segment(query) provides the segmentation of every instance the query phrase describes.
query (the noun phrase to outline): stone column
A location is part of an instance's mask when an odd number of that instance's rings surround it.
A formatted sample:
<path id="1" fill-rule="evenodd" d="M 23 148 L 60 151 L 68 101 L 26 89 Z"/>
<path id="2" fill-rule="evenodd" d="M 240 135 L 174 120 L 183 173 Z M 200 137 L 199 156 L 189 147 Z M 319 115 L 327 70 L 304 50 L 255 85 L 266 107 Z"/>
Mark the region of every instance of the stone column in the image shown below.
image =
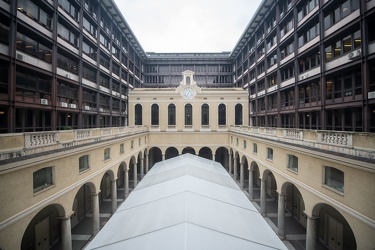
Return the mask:
<path id="1" fill-rule="evenodd" d="M 148 173 L 149 169 L 149 155 L 147 152 L 146 157 L 146 175 Z"/>
<path id="2" fill-rule="evenodd" d="M 165 154 L 162 154 L 162 161 L 165 161 Z"/>
<path id="3" fill-rule="evenodd" d="M 264 216 L 266 216 L 266 184 L 267 180 L 263 178 L 262 180 L 261 178 L 261 198 L 260 202 L 261 208 L 261 214 Z"/>
<path id="4" fill-rule="evenodd" d="M 232 156 L 230 152 L 229 154 L 229 160 L 228 171 L 231 176 L 232 168 Z"/>
<path id="5" fill-rule="evenodd" d="M 253 195 L 254 189 L 253 178 L 254 170 L 250 169 L 249 170 L 249 191 L 248 189 L 249 193 L 249 199 L 252 200 L 254 199 Z"/>
<path id="6" fill-rule="evenodd" d="M 240 163 L 240 187 L 243 188 L 244 188 L 244 163 Z"/>
<path id="7" fill-rule="evenodd" d="M 124 199 L 126 199 L 128 197 L 129 193 L 129 177 L 128 168 L 125 168 L 124 175 Z"/>
<path id="8" fill-rule="evenodd" d="M 140 179 L 143 179 L 144 175 L 144 165 L 143 164 L 144 158 L 142 157 L 140 161 Z"/>
<path id="9" fill-rule="evenodd" d="M 308 215 L 307 219 L 306 238 L 306 250 L 315 250 L 316 248 L 316 220 L 319 218 L 315 217 L 309 217 Z"/>
<path id="10" fill-rule="evenodd" d="M 280 239 L 285 239 L 285 194 L 281 193 L 279 194 L 278 203 L 278 235 Z"/>
<path id="11" fill-rule="evenodd" d="M 117 209 L 117 193 L 116 178 L 115 180 L 111 180 L 111 198 L 112 206 L 111 211 L 113 215 Z"/>
<path id="12" fill-rule="evenodd" d="M 92 214 L 93 232 L 93 236 L 96 236 L 97 234 L 100 230 L 100 225 L 99 208 L 99 201 L 98 194 L 100 193 L 91 193 L 92 205 L 91 203 L 92 209 Z"/>
<path id="13" fill-rule="evenodd" d="M 215 161 L 215 154 L 212 155 L 212 160 Z"/>
<path id="14" fill-rule="evenodd" d="M 133 164 L 134 170 L 134 189 L 137 185 L 137 162 L 134 162 L 134 166 Z"/>
<path id="15" fill-rule="evenodd" d="M 71 225 L 71 217 L 73 213 L 68 216 L 59 218 L 61 221 L 61 235 L 62 249 L 67 250 L 72 250 L 72 244 Z"/>

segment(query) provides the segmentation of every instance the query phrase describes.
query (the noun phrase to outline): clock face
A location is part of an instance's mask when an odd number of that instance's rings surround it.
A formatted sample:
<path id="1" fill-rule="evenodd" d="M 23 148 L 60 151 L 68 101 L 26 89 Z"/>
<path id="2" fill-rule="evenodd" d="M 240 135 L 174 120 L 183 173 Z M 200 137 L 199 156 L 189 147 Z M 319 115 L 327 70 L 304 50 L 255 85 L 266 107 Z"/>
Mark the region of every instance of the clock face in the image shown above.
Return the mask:
<path id="1" fill-rule="evenodd" d="M 188 87 L 187 87 L 183 89 L 182 92 L 182 96 L 186 99 L 190 99 L 194 98 L 195 94 L 195 92 L 192 88 Z"/>

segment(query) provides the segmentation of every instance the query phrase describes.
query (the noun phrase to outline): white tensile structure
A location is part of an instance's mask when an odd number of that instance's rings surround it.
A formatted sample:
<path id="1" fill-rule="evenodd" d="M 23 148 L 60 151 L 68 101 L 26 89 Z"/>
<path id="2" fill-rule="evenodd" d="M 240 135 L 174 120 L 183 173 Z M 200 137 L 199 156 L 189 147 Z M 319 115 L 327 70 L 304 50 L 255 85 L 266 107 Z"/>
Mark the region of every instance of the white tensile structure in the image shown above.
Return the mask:
<path id="1" fill-rule="evenodd" d="M 168 250 L 189 249 L 193 250 L 204 249 L 234 249 L 238 250 L 243 249 L 287 249 L 281 241 L 234 181 L 226 171 L 219 163 L 189 154 L 185 154 L 155 164 L 126 200 L 117 210 L 104 227 L 85 249 L 159 249 Z"/>

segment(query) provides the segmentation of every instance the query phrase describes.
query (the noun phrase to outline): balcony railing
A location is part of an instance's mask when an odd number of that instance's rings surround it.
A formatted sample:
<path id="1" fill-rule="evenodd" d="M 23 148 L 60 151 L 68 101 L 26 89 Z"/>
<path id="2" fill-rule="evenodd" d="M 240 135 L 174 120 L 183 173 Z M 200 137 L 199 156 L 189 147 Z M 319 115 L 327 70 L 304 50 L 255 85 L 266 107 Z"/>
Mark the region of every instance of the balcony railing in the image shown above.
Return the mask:
<path id="1" fill-rule="evenodd" d="M 96 142 L 109 139 L 147 132 L 149 131 L 148 126 L 137 126 L 133 127 L 124 127 L 102 128 L 91 129 L 73 130 L 52 131 L 9 134 L 4 134 L 0 135 L 0 161 L 13 158 L 45 152 L 58 149 L 67 148 L 88 143 Z"/>
<path id="2" fill-rule="evenodd" d="M 375 159 L 375 133 L 363 133 L 340 131 L 312 130 L 292 129 L 242 126 L 231 126 L 229 131 L 250 136 L 262 137 L 271 140 L 290 143 L 309 147 L 324 150 L 370 159 Z"/>

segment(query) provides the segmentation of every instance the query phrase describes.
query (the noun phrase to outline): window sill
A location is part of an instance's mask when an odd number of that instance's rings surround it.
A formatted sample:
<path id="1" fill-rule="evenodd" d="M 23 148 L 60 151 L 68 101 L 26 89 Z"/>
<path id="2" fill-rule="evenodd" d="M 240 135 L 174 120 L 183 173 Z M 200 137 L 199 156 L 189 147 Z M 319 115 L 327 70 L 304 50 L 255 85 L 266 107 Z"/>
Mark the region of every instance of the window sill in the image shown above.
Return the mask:
<path id="1" fill-rule="evenodd" d="M 266 160 L 273 163 L 273 159 L 267 158 L 266 159 Z"/>
<path id="2" fill-rule="evenodd" d="M 287 170 L 297 175 L 298 175 L 298 169 L 296 170 L 290 168 L 286 168 Z"/>
<path id="3" fill-rule="evenodd" d="M 91 168 L 87 168 L 87 169 L 80 170 L 79 173 L 79 174 L 83 174 L 91 170 Z"/>
<path id="4" fill-rule="evenodd" d="M 52 184 L 48 186 L 44 188 L 43 188 L 40 190 L 34 193 L 33 192 L 33 196 L 36 196 L 49 190 L 55 187 L 56 185 L 54 184 Z"/>
<path id="5" fill-rule="evenodd" d="M 111 158 L 103 160 L 104 164 L 106 162 L 108 162 L 112 159 Z"/>
<path id="6" fill-rule="evenodd" d="M 329 186 L 325 184 L 321 185 L 324 186 L 322 187 L 330 190 L 342 196 L 344 196 L 344 192 L 341 191 L 335 188 Z"/>

